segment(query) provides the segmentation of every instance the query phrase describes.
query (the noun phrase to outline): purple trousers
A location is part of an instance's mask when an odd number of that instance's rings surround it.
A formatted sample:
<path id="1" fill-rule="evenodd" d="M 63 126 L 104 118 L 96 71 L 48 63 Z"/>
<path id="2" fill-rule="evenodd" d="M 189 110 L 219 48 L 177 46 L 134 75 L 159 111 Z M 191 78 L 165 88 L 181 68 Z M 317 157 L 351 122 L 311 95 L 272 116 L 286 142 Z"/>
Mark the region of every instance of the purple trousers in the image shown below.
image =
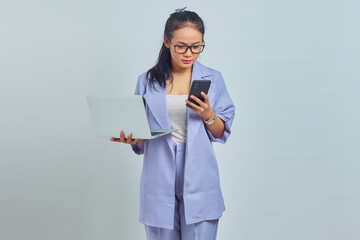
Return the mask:
<path id="1" fill-rule="evenodd" d="M 176 169 L 175 184 L 175 204 L 174 225 L 174 229 L 167 229 L 161 228 L 145 225 L 146 234 L 148 240 L 216 240 L 217 228 L 219 219 L 209 220 L 191 224 L 186 225 L 185 220 L 184 208 L 183 195 L 184 173 L 185 159 L 185 144 L 177 144 L 173 143 L 173 150 L 175 154 Z"/>

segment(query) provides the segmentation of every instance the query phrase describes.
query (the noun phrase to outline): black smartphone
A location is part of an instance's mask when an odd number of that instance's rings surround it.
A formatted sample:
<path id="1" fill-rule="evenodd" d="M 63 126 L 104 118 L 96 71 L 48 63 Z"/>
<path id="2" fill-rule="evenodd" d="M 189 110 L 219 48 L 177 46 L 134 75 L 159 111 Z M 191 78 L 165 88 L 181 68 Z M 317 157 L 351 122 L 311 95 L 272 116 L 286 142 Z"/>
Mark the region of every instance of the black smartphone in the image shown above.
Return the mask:
<path id="1" fill-rule="evenodd" d="M 192 95 L 196 96 L 198 98 L 202 101 L 204 101 L 204 99 L 202 95 L 201 96 L 201 91 L 202 91 L 207 94 L 210 87 L 211 81 L 209 80 L 193 80 L 188 98 L 188 100 L 195 104 L 199 106 L 199 105 L 196 101 L 189 97 Z M 191 106 L 187 104 L 185 104 L 188 106 Z"/>

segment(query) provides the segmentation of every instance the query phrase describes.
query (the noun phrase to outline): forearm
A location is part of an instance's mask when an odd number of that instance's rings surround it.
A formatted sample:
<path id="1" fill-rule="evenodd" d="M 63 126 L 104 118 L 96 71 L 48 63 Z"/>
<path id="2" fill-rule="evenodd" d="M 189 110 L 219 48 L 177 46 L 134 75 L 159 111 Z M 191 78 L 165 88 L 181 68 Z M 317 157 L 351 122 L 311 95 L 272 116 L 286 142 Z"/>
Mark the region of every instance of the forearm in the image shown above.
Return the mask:
<path id="1" fill-rule="evenodd" d="M 225 127 L 224 123 L 221 119 L 221 118 L 216 115 L 215 116 L 215 121 L 210 125 L 205 124 L 205 125 L 211 133 L 215 138 L 219 138 L 223 135 Z M 205 120 L 207 120 L 206 118 Z"/>

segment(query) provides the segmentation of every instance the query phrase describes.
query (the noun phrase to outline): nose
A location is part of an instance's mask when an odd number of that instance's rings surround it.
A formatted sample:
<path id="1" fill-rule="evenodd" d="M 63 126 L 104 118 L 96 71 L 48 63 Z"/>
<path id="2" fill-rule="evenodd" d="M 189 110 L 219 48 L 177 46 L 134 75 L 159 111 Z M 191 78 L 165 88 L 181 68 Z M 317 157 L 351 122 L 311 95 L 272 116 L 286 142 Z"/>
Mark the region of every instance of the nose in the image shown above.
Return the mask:
<path id="1" fill-rule="evenodd" d="M 189 47 L 184 54 L 184 56 L 189 56 L 189 58 L 192 54 L 191 50 Z"/>

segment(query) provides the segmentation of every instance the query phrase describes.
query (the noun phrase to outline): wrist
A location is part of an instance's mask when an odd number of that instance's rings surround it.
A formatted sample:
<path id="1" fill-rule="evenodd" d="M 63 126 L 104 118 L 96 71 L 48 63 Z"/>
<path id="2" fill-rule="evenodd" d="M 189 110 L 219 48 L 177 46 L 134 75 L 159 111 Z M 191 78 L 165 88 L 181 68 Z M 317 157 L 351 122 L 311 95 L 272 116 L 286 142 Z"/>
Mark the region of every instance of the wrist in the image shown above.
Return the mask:
<path id="1" fill-rule="evenodd" d="M 204 123 L 207 125 L 212 125 L 215 121 L 215 113 L 213 113 L 213 115 L 209 118 L 207 119 L 203 118 Z"/>
<path id="2" fill-rule="evenodd" d="M 206 121 L 210 120 L 215 114 L 214 111 L 209 112 L 211 113 L 205 115 L 204 117 L 203 115 L 203 120 Z"/>

